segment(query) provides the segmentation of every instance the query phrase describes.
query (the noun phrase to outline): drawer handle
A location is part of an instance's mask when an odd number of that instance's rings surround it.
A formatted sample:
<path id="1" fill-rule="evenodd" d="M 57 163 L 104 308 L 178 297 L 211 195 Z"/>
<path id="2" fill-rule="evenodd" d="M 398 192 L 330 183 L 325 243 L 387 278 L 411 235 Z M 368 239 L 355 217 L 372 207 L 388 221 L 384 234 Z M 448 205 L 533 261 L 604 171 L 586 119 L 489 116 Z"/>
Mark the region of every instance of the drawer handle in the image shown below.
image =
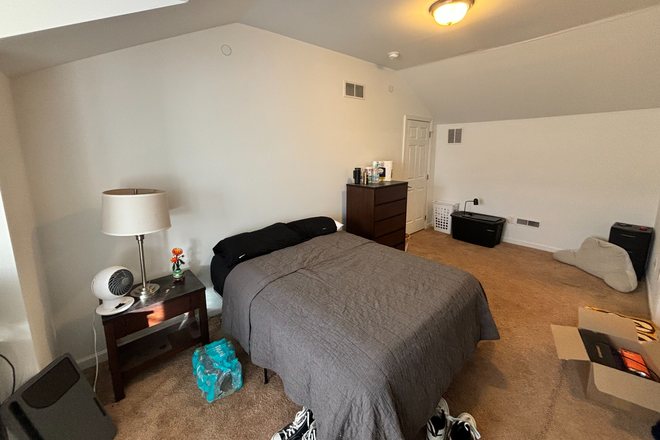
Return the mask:
<path id="1" fill-rule="evenodd" d="M 627 234 L 621 234 L 621 236 L 635 239 L 637 238 L 636 236 Z"/>

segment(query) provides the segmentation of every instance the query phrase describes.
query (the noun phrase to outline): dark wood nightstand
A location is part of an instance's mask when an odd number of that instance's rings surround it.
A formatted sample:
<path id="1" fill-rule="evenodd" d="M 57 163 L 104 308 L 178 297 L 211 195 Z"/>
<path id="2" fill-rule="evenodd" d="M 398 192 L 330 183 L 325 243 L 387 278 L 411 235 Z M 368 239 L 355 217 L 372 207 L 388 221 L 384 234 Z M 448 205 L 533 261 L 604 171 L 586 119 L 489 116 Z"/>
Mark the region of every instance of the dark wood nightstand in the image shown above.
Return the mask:
<path id="1" fill-rule="evenodd" d="M 182 351 L 198 344 L 209 344 L 208 318 L 205 297 L 205 287 L 191 271 L 187 269 L 184 281 L 174 283 L 172 274 L 150 281 L 161 286 L 156 293 L 142 300 L 138 298 L 129 310 L 116 315 L 102 317 L 105 333 L 109 364 L 115 397 L 115 401 L 119 401 L 125 397 L 124 382 L 132 377 L 164 360 L 168 359 Z M 189 311 L 189 317 L 183 326 L 179 323 L 165 327 L 155 332 L 124 342 L 124 338 L 139 331 L 155 326 Z M 195 310 L 199 310 L 199 318 L 195 320 Z"/>

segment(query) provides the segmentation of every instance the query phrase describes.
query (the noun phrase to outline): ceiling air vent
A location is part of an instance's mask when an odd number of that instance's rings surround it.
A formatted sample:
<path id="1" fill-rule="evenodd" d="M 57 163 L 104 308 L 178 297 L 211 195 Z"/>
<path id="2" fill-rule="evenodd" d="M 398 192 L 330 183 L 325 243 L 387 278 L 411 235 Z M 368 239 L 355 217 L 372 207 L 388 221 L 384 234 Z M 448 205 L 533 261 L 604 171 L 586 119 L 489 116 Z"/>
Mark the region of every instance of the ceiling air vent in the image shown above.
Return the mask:
<path id="1" fill-rule="evenodd" d="M 449 129 L 448 132 L 448 143 L 453 144 L 460 144 L 462 139 L 462 128 L 459 128 L 455 129 Z"/>
<path id="2" fill-rule="evenodd" d="M 345 98 L 346 97 L 361 99 L 365 99 L 365 86 L 358 84 L 345 81 L 344 94 Z"/>

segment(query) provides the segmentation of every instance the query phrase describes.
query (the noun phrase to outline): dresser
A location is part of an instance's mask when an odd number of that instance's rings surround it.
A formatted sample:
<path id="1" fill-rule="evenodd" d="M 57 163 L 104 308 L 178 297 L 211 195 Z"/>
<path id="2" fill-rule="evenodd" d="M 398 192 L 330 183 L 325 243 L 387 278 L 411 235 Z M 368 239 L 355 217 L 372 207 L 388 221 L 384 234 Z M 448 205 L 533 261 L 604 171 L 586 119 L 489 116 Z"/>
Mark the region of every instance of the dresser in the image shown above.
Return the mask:
<path id="1" fill-rule="evenodd" d="M 372 184 L 347 184 L 346 207 L 346 220 L 345 231 L 369 239 L 381 244 L 403 250 L 405 246 L 405 238 L 407 195 L 408 182 L 391 181 Z"/>

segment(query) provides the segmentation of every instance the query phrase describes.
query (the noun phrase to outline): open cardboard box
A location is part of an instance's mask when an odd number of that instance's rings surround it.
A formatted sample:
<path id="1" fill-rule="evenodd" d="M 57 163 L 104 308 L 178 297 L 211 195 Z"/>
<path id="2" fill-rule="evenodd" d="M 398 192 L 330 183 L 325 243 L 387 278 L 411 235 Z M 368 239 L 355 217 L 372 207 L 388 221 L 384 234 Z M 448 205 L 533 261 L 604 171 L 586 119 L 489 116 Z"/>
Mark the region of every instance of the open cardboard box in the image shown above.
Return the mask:
<path id="1" fill-rule="evenodd" d="M 591 362 L 579 332 L 579 328 L 606 334 L 610 337 L 613 346 L 618 350 L 622 348 L 640 354 L 649 368 L 660 375 L 660 341 L 639 342 L 635 325 L 632 320 L 613 315 L 584 308 L 579 308 L 579 327 L 551 325 L 559 359 L 579 361 L 589 365 L 589 375 L 586 387 L 586 395 L 594 400 L 627 410 L 635 410 L 635 405 L 660 413 L 660 383 L 596 363 Z"/>

